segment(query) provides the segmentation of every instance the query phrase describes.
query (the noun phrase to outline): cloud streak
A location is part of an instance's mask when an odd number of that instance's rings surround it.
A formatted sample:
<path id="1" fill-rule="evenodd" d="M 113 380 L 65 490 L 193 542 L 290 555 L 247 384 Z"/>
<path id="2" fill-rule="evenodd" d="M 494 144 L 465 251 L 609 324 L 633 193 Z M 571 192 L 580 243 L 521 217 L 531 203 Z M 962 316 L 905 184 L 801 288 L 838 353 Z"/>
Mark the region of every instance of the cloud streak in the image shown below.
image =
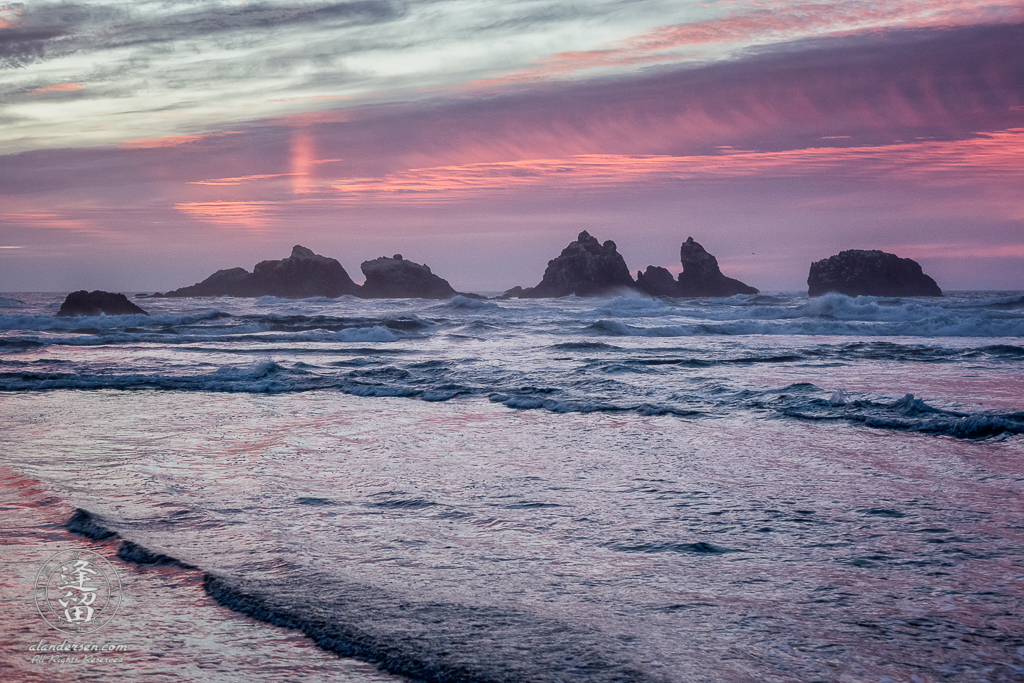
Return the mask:
<path id="1" fill-rule="evenodd" d="M 168 147 L 173 147 L 197 142 L 201 140 L 229 135 L 234 135 L 241 134 L 242 131 L 220 131 L 222 132 L 195 135 L 167 136 L 152 138 L 132 139 L 124 140 L 120 146 L 124 149 L 148 149 Z"/>
<path id="2" fill-rule="evenodd" d="M 571 30 L 585 22 L 607 22 L 621 0 L 595 0 L 581 7 L 565 8 L 531 0 L 472 0 L 464 3 L 441 0 L 375 0 L 233 3 L 209 0 L 172 3 L 159 0 L 81 1 L 60 3 L 46 2 L 12 6 L 0 16 L 0 98 L 20 123 L 0 130 L 0 145 L 12 150 L 97 144 L 162 135 L 203 134 L 242 118 L 261 118 L 317 111 L 343 100 L 356 104 L 420 97 L 423 89 L 446 87 L 532 58 L 555 38 L 565 45 L 587 44 L 586 31 Z M 74 109 L 25 101 L 35 89 L 72 81 L 87 85 Z M 674 6 L 669 0 L 650 0 L 635 5 L 639 19 L 624 22 L 619 33 L 650 25 L 650 8 Z M 177 113 L 181 120 L 153 120 L 152 114 Z"/>
<path id="3" fill-rule="evenodd" d="M 870 33 L 866 41 L 894 28 L 956 26 L 967 23 L 1024 20 L 1024 12 L 1016 2 L 993 0 L 989 2 L 916 0 L 898 3 L 789 0 L 707 3 L 690 0 L 599 0 L 568 6 L 532 0 L 376 0 L 234 3 L 206 0 L 172 3 L 159 0 L 9 4 L 0 15 L 0 101 L 6 110 L 0 141 L 5 150 L 107 145 L 129 140 L 209 133 L 272 117 L 317 116 L 340 118 L 361 106 L 408 101 L 502 95 L 539 79 L 646 79 L 639 71 L 704 65 L 744 55 L 745 51 L 794 40 L 798 51 L 809 48 L 800 40 Z M 63 82 L 83 85 L 78 91 L 53 90 Z M 695 83 L 668 80 L 664 86 L 701 87 Z"/>
<path id="4" fill-rule="evenodd" d="M 922 30 L 793 45 L 720 64 L 661 71 L 640 77 L 619 77 L 555 88 L 543 85 L 522 93 L 341 110 L 335 115 L 279 118 L 217 133 L 125 140 L 123 151 L 93 150 L 36 153 L 31 164 L 18 157 L 0 157 L 0 188 L 120 185 L 153 178 L 184 183 L 264 175 L 298 174 L 311 189 L 349 178 L 381 178 L 413 169 L 451 167 L 594 155 L 718 156 L 725 149 L 771 152 L 812 148 L 882 146 L 919 141 L 968 139 L 980 132 L 1024 128 L 1024 24 L 940 31 Z M 86 166 L 102 172 L 84 174 Z"/>
<path id="5" fill-rule="evenodd" d="M 951 27 L 994 22 L 1024 21 L 1024 8 L 1015 0 L 1000 0 L 996 2 L 920 0 L 895 3 L 881 3 L 870 1 L 784 3 L 780 2 L 749 3 L 737 14 L 705 21 L 665 26 L 597 50 L 562 52 L 544 58 L 534 67 L 473 84 L 477 86 L 502 85 L 517 82 L 569 77 L 584 70 L 679 62 L 681 49 L 715 45 L 725 49 L 770 43 L 817 35 L 845 35 L 868 29 L 887 28 Z"/>
<path id="6" fill-rule="evenodd" d="M 1024 129 L 1014 129 L 971 140 L 929 142 L 883 146 L 834 148 L 824 147 L 776 152 L 751 152 L 733 151 L 717 155 L 678 156 L 586 155 L 556 159 L 537 159 L 514 162 L 472 164 L 411 170 L 379 178 L 352 178 L 331 185 L 341 199 L 352 201 L 364 199 L 405 202 L 451 200 L 487 193 L 515 192 L 530 188 L 547 188 L 559 191 L 586 189 L 597 190 L 625 184 L 641 184 L 648 187 L 688 180 L 707 181 L 745 177 L 772 178 L 859 178 L 934 187 L 988 183 L 1024 186 Z"/>

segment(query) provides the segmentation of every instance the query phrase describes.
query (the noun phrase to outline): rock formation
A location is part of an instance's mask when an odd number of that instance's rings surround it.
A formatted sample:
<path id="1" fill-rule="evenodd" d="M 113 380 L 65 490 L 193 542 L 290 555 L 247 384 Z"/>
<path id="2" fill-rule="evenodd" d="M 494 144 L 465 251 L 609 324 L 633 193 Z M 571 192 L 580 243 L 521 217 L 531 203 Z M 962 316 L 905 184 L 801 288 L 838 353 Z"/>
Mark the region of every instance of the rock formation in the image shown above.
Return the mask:
<path id="1" fill-rule="evenodd" d="M 683 271 L 678 278 L 684 296 L 731 296 L 737 294 L 757 294 L 759 290 L 722 274 L 716 258 L 707 252 L 700 244 L 695 242 L 691 236 L 681 246 L 680 255 Z"/>
<path id="2" fill-rule="evenodd" d="M 360 268 L 366 278 L 359 296 L 366 298 L 414 298 L 443 299 L 450 298 L 458 294 L 447 281 L 432 273 L 428 266 L 415 263 L 404 259 L 400 253 L 390 258 L 383 257 L 363 262 Z"/>
<path id="3" fill-rule="evenodd" d="M 524 291 L 523 287 L 518 285 L 506 290 L 500 295 L 493 298 L 500 299 L 521 298 Z"/>
<path id="4" fill-rule="evenodd" d="M 257 264 L 251 274 L 243 268 L 234 268 L 218 271 L 200 283 L 168 292 L 161 296 L 172 297 L 230 296 L 245 297 L 272 296 L 297 299 L 321 296 L 334 298 L 347 294 L 359 295 L 360 290 L 337 260 L 319 255 L 304 247 L 295 245 L 289 257 L 281 260 L 266 260 Z"/>
<path id="5" fill-rule="evenodd" d="M 541 281 L 535 288 L 528 288 L 519 292 L 520 298 L 545 298 L 571 295 L 582 296 L 604 296 L 613 294 L 624 289 L 634 289 L 634 282 L 622 256 L 617 252 L 615 242 L 608 240 L 602 244 L 586 231 L 582 231 L 576 240 L 563 249 L 559 256 L 549 262 Z"/>
<path id="6" fill-rule="evenodd" d="M 104 315 L 130 315 L 135 314 L 150 315 L 145 311 L 133 303 L 122 293 L 112 293 L 100 290 L 89 292 L 85 290 L 79 290 L 68 295 L 56 315 L 60 317 L 93 316 Z"/>
<path id="7" fill-rule="evenodd" d="M 637 288 L 646 293 L 655 296 L 698 297 L 724 297 L 739 294 L 756 294 L 759 290 L 722 274 L 716 258 L 710 254 L 698 243 L 689 237 L 681 246 L 680 257 L 683 270 L 676 282 L 667 269 L 656 266 L 648 266 L 646 272 L 637 274 Z"/>
<path id="8" fill-rule="evenodd" d="M 652 296 L 682 296 L 679 284 L 668 270 L 662 267 L 649 265 L 645 272 L 637 271 L 637 289 Z"/>
<path id="9" fill-rule="evenodd" d="M 942 291 L 932 278 L 923 273 L 921 266 L 916 261 L 877 250 L 845 250 L 838 254 L 811 264 L 807 281 L 810 296 L 819 296 L 832 291 L 850 296 L 872 296 L 895 297 L 918 296 L 942 296 Z"/>

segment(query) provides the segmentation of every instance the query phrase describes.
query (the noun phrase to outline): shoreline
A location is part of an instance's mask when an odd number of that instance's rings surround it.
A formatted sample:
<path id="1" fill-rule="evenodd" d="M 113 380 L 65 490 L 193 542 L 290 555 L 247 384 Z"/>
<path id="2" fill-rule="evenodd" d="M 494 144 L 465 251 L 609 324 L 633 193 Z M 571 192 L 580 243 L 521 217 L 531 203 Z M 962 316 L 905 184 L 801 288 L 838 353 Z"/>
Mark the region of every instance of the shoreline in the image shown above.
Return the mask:
<path id="1" fill-rule="evenodd" d="M 290 681 L 298 677 L 315 683 L 341 680 L 347 683 L 401 683 L 408 679 L 377 670 L 375 666 L 322 649 L 302 633 L 257 620 L 222 605 L 205 592 L 203 571 L 163 565 L 143 565 L 127 562 L 117 556 L 119 539 L 96 541 L 63 528 L 76 508 L 46 491 L 42 484 L 7 467 L 0 467 L 0 490 L 4 495 L 5 526 L 0 530 L 0 563 L 9 579 L 0 586 L 0 606 L 8 617 L 0 644 L 0 668 L 6 680 L 28 683 L 46 683 L 58 675 L 64 680 L 101 678 L 106 681 L 136 681 L 141 676 L 158 681 L 209 681 L 212 675 L 223 681 Z M 110 624 L 94 633 L 77 636 L 54 630 L 41 619 L 31 595 L 35 573 L 50 556 L 73 547 L 93 551 L 111 561 L 124 585 L 123 605 Z M 189 620 L 182 623 L 176 615 L 187 611 Z M 114 657 L 101 650 L 114 647 Z"/>

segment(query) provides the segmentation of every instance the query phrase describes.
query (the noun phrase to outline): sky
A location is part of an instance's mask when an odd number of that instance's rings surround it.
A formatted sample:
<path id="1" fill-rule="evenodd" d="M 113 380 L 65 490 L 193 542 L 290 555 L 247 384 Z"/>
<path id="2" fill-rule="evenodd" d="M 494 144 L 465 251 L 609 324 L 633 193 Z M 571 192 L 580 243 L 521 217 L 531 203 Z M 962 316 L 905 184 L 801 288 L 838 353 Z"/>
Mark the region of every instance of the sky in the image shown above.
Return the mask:
<path id="1" fill-rule="evenodd" d="M 493 291 L 538 284 L 547 263 L 582 230 L 615 243 L 633 272 L 657 264 L 679 273 L 679 246 L 690 235 L 718 258 L 724 273 L 766 291 L 805 291 L 809 264 L 845 249 L 880 249 L 917 260 L 944 290 L 1024 288 L 1024 3 L 959 0 L 586 0 L 384 0 L 261 2 L 166 0 L 30 2 L 0 3 L 0 291 L 164 291 L 198 282 L 217 270 L 286 257 L 296 243 L 337 259 L 358 283 L 360 262 L 395 253 L 427 265 L 461 291 Z"/>

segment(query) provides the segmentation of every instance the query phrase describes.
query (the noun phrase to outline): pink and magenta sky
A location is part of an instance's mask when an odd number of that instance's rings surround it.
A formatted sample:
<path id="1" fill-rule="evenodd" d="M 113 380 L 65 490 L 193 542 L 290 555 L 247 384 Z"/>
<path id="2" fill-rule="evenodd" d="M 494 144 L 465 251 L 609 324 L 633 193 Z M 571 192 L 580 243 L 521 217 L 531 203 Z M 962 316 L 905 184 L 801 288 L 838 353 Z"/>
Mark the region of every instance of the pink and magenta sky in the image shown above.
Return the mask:
<path id="1" fill-rule="evenodd" d="M 1024 4 L 1016 1 L 587 0 L 584 4 L 541 0 L 383 0 L 263 2 L 73 1 L 0 3 L 0 291 L 163 290 L 195 283 L 216 270 L 286 256 L 295 243 L 338 259 L 358 282 L 360 261 L 398 252 L 446 277 L 456 289 L 482 291 L 537 284 L 548 261 L 582 229 L 617 243 L 632 271 L 659 264 L 678 272 L 679 244 L 691 235 L 719 258 L 725 273 L 764 290 L 804 290 L 809 263 L 848 248 L 877 248 L 917 259 L 944 289 L 1024 289 Z"/>

